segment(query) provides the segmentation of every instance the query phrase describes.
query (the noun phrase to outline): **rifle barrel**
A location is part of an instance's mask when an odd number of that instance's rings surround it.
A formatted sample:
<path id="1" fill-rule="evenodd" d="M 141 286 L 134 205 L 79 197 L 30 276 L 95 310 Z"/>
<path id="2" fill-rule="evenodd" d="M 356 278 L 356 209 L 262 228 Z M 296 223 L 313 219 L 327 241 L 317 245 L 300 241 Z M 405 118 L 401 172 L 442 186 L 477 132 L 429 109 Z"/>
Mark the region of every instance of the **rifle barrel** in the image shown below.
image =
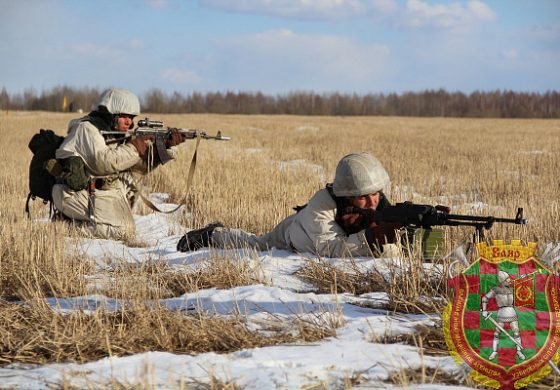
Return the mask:
<path id="1" fill-rule="evenodd" d="M 519 219 L 515 218 L 516 219 L 499 218 L 495 218 L 495 222 L 513 223 L 516 224 L 524 225 L 528 224 L 528 222 L 527 220 L 523 218 Z"/>
<path id="2" fill-rule="evenodd" d="M 445 216 L 449 219 L 460 221 L 468 221 L 487 222 L 496 221 L 496 218 L 489 216 L 474 216 L 470 215 L 452 214 L 448 214 Z"/>
<path id="3" fill-rule="evenodd" d="M 515 224 L 524 225 L 528 224 L 527 220 L 523 218 L 523 208 L 518 208 L 516 216 L 514 219 L 508 218 L 500 218 L 492 216 L 477 216 L 465 215 L 451 214 L 447 214 L 447 218 L 450 219 L 460 221 L 472 221 L 485 222 L 489 224 L 492 224 L 496 222 L 501 223 L 511 223 Z"/>

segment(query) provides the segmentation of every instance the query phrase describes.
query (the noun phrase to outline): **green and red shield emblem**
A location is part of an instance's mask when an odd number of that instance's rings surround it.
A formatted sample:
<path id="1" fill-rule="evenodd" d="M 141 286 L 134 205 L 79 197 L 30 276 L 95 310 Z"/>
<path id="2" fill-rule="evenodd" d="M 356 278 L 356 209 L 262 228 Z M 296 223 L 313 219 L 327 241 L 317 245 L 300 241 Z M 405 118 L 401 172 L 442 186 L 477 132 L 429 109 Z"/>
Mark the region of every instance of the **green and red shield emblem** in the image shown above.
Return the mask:
<path id="1" fill-rule="evenodd" d="M 450 353 L 458 364 L 465 363 L 472 368 L 471 377 L 486 386 L 504 389 L 520 388 L 546 377 L 553 370 L 557 372 L 560 359 L 560 278 L 543 265 L 534 255 L 537 246 L 535 242 L 524 246 L 516 239 L 509 246 L 496 239 L 491 247 L 484 243 L 478 244 L 479 258 L 461 273 L 448 281 L 454 292 L 453 303 L 448 305 L 443 315 L 444 333 Z"/>

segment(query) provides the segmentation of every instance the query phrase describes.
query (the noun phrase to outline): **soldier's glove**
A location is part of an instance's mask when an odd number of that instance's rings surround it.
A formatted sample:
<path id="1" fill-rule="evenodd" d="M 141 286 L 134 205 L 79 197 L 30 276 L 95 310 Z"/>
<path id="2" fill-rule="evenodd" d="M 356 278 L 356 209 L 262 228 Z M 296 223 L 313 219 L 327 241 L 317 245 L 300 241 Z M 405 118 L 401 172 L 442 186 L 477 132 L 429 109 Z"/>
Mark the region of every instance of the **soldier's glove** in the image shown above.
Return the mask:
<path id="1" fill-rule="evenodd" d="M 396 231 L 404 226 L 402 223 L 396 222 L 388 222 L 386 223 L 381 223 L 378 225 L 374 223 L 365 231 L 366 239 L 368 243 L 371 248 L 377 247 L 381 249 L 383 244 L 394 244 L 396 241 Z"/>
<path id="2" fill-rule="evenodd" d="M 148 145 L 147 141 L 153 141 L 153 137 L 137 136 L 132 138 L 131 138 L 129 142 L 137 149 L 139 156 L 143 159 L 145 158 L 148 150 Z"/>
<path id="3" fill-rule="evenodd" d="M 336 221 L 343 229 L 347 234 L 354 234 L 368 228 L 369 226 L 373 224 L 375 212 L 375 210 L 369 209 L 361 209 L 350 206 L 337 211 Z"/>
<path id="4" fill-rule="evenodd" d="M 376 226 L 374 222 L 375 218 L 376 210 L 370 209 L 361 209 L 361 214 L 363 218 L 362 223 L 363 227 L 371 227 Z"/>
<path id="5" fill-rule="evenodd" d="M 489 312 L 487 310 L 483 310 L 482 313 L 483 318 L 487 321 L 490 316 Z"/>
<path id="6" fill-rule="evenodd" d="M 169 138 L 168 138 L 165 143 L 167 149 L 173 146 L 176 146 L 186 141 L 186 137 L 184 134 L 180 133 L 178 129 L 174 128 L 172 128 L 171 130 L 170 128 L 170 133 Z"/>
<path id="7" fill-rule="evenodd" d="M 211 243 L 211 237 L 214 230 L 218 227 L 223 227 L 222 223 L 212 223 L 205 227 L 187 232 L 179 241 L 177 245 L 177 250 L 181 252 L 194 251 L 204 247 L 208 247 Z"/>

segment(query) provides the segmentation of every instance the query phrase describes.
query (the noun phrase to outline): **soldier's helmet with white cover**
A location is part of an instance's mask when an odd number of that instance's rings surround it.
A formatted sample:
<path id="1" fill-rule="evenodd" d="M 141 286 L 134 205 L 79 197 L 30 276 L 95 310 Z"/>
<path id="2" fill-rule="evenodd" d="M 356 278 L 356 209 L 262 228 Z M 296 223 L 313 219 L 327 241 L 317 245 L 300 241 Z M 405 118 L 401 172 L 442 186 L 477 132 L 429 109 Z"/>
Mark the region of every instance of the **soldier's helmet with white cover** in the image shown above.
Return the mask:
<path id="1" fill-rule="evenodd" d="M 112 88 L 103 93 L 98 103 L 98 108 L 104 107 L 110 114 L 115 115 L 124 114 L 136 116 L 140 114 L 140 105 L 138 97 L 130 91 L 123 89 Z"/>
<path id="2" fill-rule="evenodd" d="M 341 159 L 337 166 L 333 186 L 333 191 L 336 196 L 343 197 L 361 196 L 378 192 L 388 188 L 390 184 L 390 179 L 388 174 L 378 159 L 368 153 L 363 152 L 361 153 L 354 153 L 347 155 Z"/>

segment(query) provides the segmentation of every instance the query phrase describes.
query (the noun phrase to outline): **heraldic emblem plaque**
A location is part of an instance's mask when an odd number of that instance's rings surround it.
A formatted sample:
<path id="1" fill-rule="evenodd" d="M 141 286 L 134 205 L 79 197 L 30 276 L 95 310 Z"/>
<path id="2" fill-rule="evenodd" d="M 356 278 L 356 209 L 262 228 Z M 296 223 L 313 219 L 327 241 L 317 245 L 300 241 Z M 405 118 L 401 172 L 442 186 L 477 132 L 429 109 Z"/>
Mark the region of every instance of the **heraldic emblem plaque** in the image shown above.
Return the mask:
<path id="1" fill-rule="evenodd" d="M 470 376 L 485 386 L 503 389 L 512 389 L 524 387 L 549 375 L 552 370 L 560 374 L 557 364 L 560 360 L 560 277 L 547 268 L 534 255 L 538 244 L 532 242 L 525 246 L 517 239 L 506 245 L 502 240 L 494 240 L 492 247 L 483 242 L 477 245 L 479 258 L 462 272 L 447 282 L 454 292 L 453 301 L 447 306 L 443 315 L 444 335 L 450 352 L 457 364 L 466 364 L 471 367 Z"/>

